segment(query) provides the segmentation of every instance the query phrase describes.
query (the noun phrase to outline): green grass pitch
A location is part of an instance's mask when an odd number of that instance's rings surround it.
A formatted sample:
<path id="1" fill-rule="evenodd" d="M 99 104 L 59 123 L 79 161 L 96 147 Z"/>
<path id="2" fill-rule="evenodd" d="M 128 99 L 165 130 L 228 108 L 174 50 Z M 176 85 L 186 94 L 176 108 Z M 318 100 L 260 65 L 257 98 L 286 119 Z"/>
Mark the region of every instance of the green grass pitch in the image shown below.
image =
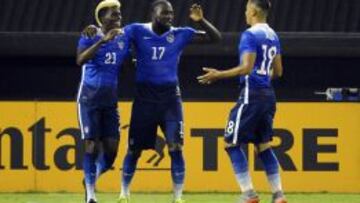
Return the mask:
<path id="1" fill-rule="evenodd" d="M 59 193 L 0 193 L 0 203 L 83 203 L 83 194 Z M 288 194 L 287 196 L 289 203 L 360 203 L 360 194 L 334 194 L 324 193 L 308 194 L 296 193 L 294 194 Z M 198 194 L 194 193 L 187 193 L 184 197 L 187 203 L 235 203 L 239 196 L 236 194 L 228 193 L 202 193 Z M 171 203 L 171 194 L 161 194 L 139 193 L 134 193 L 132 196 L 131 203 Z M 117 194 L 111 193 L 101 193 L 97 195 L 99 203 L 116 203 Z M 261 202 L 264 203 L 270 203 L 270 194 L 260 194 Z"/>

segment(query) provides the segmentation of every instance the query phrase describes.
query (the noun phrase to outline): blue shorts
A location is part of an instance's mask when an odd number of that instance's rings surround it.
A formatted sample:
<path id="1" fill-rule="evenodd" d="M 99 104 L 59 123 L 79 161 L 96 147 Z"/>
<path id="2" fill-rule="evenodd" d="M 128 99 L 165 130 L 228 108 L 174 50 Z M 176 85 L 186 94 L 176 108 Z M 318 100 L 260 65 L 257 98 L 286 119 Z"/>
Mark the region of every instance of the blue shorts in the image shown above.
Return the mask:
<path id="1" fill-rule="evenodd" d="M 119 124 L 120 126 L 119 120 L 119 116 L 116 104 L 109 106 L 104 106 L 96 105 L 84 102 L 77 103 L 78 107 L 78 117 L 80 129 L 81 129 L 82 139 L 96 140 L 101 139 L 107 138 L 120 139 Z"/>
<path id="2" fill-rule="evenodd" d="M 133 150 L 153 149 L 155 148 L 157 133 L 157 128 L 160 127 L 165 136 L 166 143 L 171 144 L 183 144 L 183 116 L 182 109 L 181 98 L 174 98 L 165 102 L 158 102 L 148 101 L 140 99 L 135 99 L 133 104 L 131 118 L 129 134 L 129 148 Z"/>
<path id="3" fill-rule="evenodd" d="M 268 142 L 272 140 L 273 132 L 273 120 L 276 110 L 276 105 L 275 101 L 266 102 L 263 101 L 259 102 L 251 103 L 247 104 L 238 102 L 235 107 L 231 110 L 228 122 L 225 131 L 225 143 L 232 144 L 236 145 L 244 143 L 250 143 L 257 144 L 264 143 Z"/>

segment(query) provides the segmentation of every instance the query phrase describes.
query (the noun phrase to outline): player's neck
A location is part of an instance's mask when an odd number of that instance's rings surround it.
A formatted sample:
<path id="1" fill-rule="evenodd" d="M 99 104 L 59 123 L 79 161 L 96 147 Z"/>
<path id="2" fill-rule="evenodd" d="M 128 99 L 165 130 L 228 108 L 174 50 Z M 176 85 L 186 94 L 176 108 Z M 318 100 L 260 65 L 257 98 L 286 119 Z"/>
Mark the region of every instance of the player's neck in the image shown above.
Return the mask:
<path id="1" fill-rule="evenodd" d="M 170 29 L 169 27 L 160 25 L 161 24 L 153 23 L 152 24 L 152 29 L 156 34 L 161 35 L 169 31 Z"/>
<path id="2" fill-rule="evenodd" d="M 102 26 L 101 29 L 102 33 L 105 35 L 112 29 L 104 26 Z"/>
<path id="3" fill-rule="evenodd" d="M 257 24 L 263 24 L 267 23 L 266 18 L 254 18 L 252 21 L 251 26 L 253 26 Z"/>

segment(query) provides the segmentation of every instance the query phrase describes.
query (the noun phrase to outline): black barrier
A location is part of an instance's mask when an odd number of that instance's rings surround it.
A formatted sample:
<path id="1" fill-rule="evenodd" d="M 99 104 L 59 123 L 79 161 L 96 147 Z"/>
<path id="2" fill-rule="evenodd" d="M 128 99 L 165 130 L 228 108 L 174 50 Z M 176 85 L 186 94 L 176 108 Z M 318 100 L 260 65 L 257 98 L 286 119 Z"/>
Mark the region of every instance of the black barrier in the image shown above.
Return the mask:
<path id="1" fill-rule="evenodd" d="M 279 33 L 282 46 L 282 55 L 289 57 L 360 57 L 360 33 L 321 33 L 306 32 L 302 33 Z M 24 33 L 0 32 L 0 55 L 4 57 L 12 56 L 49 57 L 74 57 L 76 51 L 77 41 L 80 35 L 79 33 L 38 33 L 28 32 Z M 217 44 L 205 45 L 192 45 L 188 47 L 184 53 L 185 56 L 233 56 L 237 55 L 237 47 L 240 33 L 224 33 L 222 42 Z"/>
<path id="2" fill-rule="evenodd" d="M 0 0 L 0 31 L 27 32 L 75 32 L 79 31 L 86 25 L 94 22 L 93 17 L 96 4 L 100 0 Z M 277 31 L 298 32 L 360 32 L 360 0 L 299 0 L 295 1 L 289 0 L 271 0 L 272 4 L 272 9 L 269 15 L 269 22 Z M 200 3 L 204 8 L 206 17 L 218 27 L 222 32 L 237 32 L 246 28 L 244 16 L 246 0 L 169 0 L 173 4 L 175 12 L 175 23 L 178 25 L 185 25 L 189 24 L 188 12 L 192 3 Z M 121 0 L 122 6 L 123 19 L 126 24 L 132 22 L 144 22 L 149 20 L 148 13 L 152 0 Z"/>

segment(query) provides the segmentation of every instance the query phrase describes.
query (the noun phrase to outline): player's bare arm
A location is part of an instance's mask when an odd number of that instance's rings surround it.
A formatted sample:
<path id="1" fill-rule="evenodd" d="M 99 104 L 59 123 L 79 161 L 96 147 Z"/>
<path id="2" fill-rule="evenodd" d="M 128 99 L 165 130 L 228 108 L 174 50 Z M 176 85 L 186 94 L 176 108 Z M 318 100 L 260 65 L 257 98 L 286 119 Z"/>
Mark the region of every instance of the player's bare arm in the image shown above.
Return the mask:
<path id="1" fill-rule="evenodd" d="M 223 79 L 241 76 L 241 75 L 245 75 L 250 74 L 254 66 L 256 58 L 256 53 L 245 53 L 243 56 L 242 62 L 240 65 L 230 69 L 221 71 L 214 68 L 208 68 L 206 67 L 202 69 L 206 72 L 202 75 L 198 77 L 197 78 L 199 83 L 202 84 L 210 84 L 218 80 Z"/>
<path id="2" fill-rule="evenodd" d="M 271 79 L 276 79 L 282 77 L 283 73 L 283 70 L 282 59 L 281 55 L 278 54 L 274 59 L 273 64 L 272 62 L 272 67 L 273 73 L 272 71 Z"/>
<path id="3" fill-rule="evenodd" d="M 215 43 L 221 41 L 222 36 L 221 35 L 220 31 L 214 26 L 204 17 L 203 10 L 201 6 L 197 4 L 194 4 L 190 9 L 190 18 L 195 22 L 199 24 L 201 28 L 204 32 L 197 32 L 193 39 L 193 42 L 198 43 Z"/>
<path id="4" fill-rule="evenodd" d="M 102 44 L 103 44 L 114 39 L 115 36 L 121 33 L 122 32 L 118 29 L 114 29 L 110 31 L 107 34 L 94 44 L 90 47 L 86 49 L 78 49 L 77 52 L 77 57 L 76 62 L 78 65 L 82 65 L 88 61 L 89 60 L 93 58 L 96 52 Z"/>

